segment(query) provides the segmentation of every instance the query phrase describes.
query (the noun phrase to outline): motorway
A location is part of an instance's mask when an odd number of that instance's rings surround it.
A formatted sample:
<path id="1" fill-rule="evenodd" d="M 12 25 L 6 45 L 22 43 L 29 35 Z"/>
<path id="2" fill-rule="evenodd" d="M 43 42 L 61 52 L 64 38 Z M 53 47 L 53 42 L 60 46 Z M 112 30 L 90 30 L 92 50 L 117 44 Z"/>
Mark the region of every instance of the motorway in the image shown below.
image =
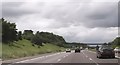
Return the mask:
<path id="1" fill-rule="evenodd" d="M 108 65 L 106 64 L 113 65 L 118 65 L 118 58 L 112 58 L 100 59 L 96 58 L 96 52 L 86 50 L 82 50 L 81 53 L 74 53 L 74 51 L 70 52 L 71 53 L 62 52 L 51 54 L 45 55 L 38 57 L 30 59 L 19 61 L 18 61 L 14 63 L 2 64 L 5 65 Z"/>

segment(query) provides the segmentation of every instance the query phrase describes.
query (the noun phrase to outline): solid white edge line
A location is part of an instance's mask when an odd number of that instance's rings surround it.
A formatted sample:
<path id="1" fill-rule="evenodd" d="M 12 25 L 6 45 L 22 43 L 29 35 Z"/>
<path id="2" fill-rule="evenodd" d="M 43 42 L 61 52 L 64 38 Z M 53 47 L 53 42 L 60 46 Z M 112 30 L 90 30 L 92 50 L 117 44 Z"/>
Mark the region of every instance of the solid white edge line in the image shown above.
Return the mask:
<path id="1" fill-rule="evenodd" d="M 36 58 L 26 60 L 15 62 L 16 63 L 21 63 L 33 60 L 44 58 L 47 57 L 45 58 L 52 56 L 60 54 L 61 53 L 57 53 L 49 55 Z"/>

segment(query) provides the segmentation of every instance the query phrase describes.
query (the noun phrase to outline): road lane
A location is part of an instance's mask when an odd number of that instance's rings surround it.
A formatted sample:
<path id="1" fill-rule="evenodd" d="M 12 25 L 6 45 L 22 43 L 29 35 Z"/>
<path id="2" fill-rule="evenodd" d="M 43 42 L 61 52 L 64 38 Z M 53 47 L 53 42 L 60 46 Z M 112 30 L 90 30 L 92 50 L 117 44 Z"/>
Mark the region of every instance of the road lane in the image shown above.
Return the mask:
<path id="1" fill-rule="evenodd" d="M 93 63 L 91 60 L 82 53 L 73 53 L 68 56 L 62 59 L 59 63 Z"/>
<path id="2" fill-rule="evenodd" d="M 18 65 L 18 63 L 28 63 L 24 65 L 31 65 L 29 64 L 35 65 L 32 63 L 38 63 L 38 65 L 45 65 L 41 63 L 48 63 L 48 65 L 56 65 L 52 63 L 57 63 L 57 65 L 60 64 L 58 65 L 62 64 L 60 65 L 65 65 L 69 64 L 67 65 L 72 65 L 73 64 L 74 65 L 75 62 L 75 65 L 106 65 L 107 64 L 106 63 L 111 63 L 108 65 L 118 65 L 117 62 L 118 64 L 118 59 L 100 59 L 96 58 L 96 53 L 94 52 L 89 51 L 85 50 L 82 50 L 81 53 L 74 53 L 74 51 L 73 51 L 70 53 L 63 52 L 59 53 L 52 54 L 38 57 L 36 58 L 25 60 L 17 62 L 16 62 L 13 64 L 10 65 Z M 66 63 L 68 64 L 64 64 L 65 63 Z M 19 64 L 22 65 L 24 64 Z M 104 63 L 105 63 L 105 64 L 102 64 Z"/>
<path id="3" fill-rule="evenodd" d="M 57 53 L 50 55 L 48 55 L 36 58 L 25 60 L 17 62 L 15 63 L 58 63 L 61 59 L 62 58 L 67 55 L 67 56 L 71 54 L 72 53 L 68 53 L 62 52 L 61 53 Z"/>
<path id="4" fill-rule="evenodd" d="M 104 59 L 100 59 L 96 57 L 96 52 L 85 50 L 82 52 L 94 60 L 96 61 L 94 62 L 101 63 L 118 63 L 118 59 L 116 58 L 110 58 Z"/>
<path id="5" fill-rule="evenodd" d="M 85 54 L 90 58 L 96 63 L 100 65 L 103 64 L 109 64 L 107 63 L 115 65 L 116 64 L 117 65 L 118 63 L 118 58 L 108 58 L 100 59 L 96 57 L 96 52 L 91 51 L 87 50 L 84 50 L 83 53 Z"/>

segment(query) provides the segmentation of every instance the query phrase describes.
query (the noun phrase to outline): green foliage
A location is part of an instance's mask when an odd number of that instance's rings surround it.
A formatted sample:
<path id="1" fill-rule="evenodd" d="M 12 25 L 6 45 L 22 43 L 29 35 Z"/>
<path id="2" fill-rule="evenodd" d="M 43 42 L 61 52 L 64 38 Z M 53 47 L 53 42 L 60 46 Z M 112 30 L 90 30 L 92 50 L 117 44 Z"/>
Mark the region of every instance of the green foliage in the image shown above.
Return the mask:
<path id="1" fill-rule="evenodd" d="M 33 43 L 41 46 L 43 41 L 42 42 L 42 38 L 39 34 L 39 32 L 37 32 L 32 38 L 31 42 Z"/>
<path id="2" fill-rule="evenodd" d="M 24 30 L 23 35 L 22 35 L 24 39 L 31 40 L 34 35 L 32 30 Z"/>
<path id="3" fill-rule="evenodd" d="M 22 33 L 23 32 L 19 31 L 17 36 L 18 40 L 22 40 Z"/>
<path id="4" fill-rule="evenodd" d="M 43 47 L 42 45 L 39 49 L 38 46 L 39 45 L 32 46 L 32 43 L 28 40 L 23 39 L 21 40 L 20 40 L 16 42 L 12 43 L 14 44 L 10 46 L 7 44 L 3 44 L 2 47 L 3 48 L 2 51 L 2 58 L 3 60 L 10 59 L 20 58 L 23 57 L 37 55 L 47 53 L 52 53 L 62 51 L 66 50 L 65 49 L 65 48 L 57 46 L 57 45 L 46 43 Z"/>
<path id="5" fill-rule="evenodd" d="M 120 45 L 120 37 L 117 37 L 112 43 L 116 45 Z"/>
<path id="6" fill-rule="evenodd" d="M 41 32 L 37 31 L 37 32 L 32 39 L 32 41 L 33 43 L 38 45 L 42 45 L 42 43 L 50 43 L 55 44 L 61 46 L 63 46 L 64 43 L 66 43 L 62 36 L 59 36 L 52 33 L 46 32 Z"/>
<path id="7" fill-rule="evenodd" d="M 0 41 L 0 58 L 2 58 L 2 43 Z"/>
<path id="8" fill-rule="evenodd" d="M 1 20 L 0 18 L 0 23 L 2 23 L 2 32 L 0 31 L 2 34 L 1 33 L 2 37 L 3 45 L 2 44 L 3 48 L 2 46 L 3 50 L 2 54 L 3 59 L 10 58 L 16 58 L 28 56 L 38 54 L 45 53 L 56 52 L 61 50 L 61 48 L 64 49 L 61 47 L 59 46 L 64 46 L 64 43 L 66 43 L 63 37 L 58 35 L 52 34 L 54 33 L 44 32 L 39 32 L 39 31 L 35 34 L 34 35 L 32 30 L 24 30 L 23 35 L 21 31 L 17 32 L 16 25 L 15 23 L 11 23 L 6 21 L 2 18 Z"/>
<path id="9" fill-rule="evenodd" d="M 0 22 L 2 22 L 2 29 L 3 27 L 2 31 L 3 29 L 2 34 L 2 39 L 4 43 L 8 43 L 20 40 L 25 39 L 29 40 L 34 44 L 36 44 L 40 46 L 43 44 L 41 43 L 50 43 L 55 44 L 60 46 L 64 46 L 64 43 L 66 43 L 63 37 L 58 35 L 52 34 L 54 33 L 44 32 L 39 32 L 39 31 L 35 34 L 34 35 L 32 30 L 24 30 L 23 35 L 21 31 L 17 32 L 16 29 L 17 31 L 15 23 L 11 23 L 6 21 L 2 18 L 1 20 L 0 18 Z"/>
<path id="10" fill-rule="evenodd" d="M 115 38 L 112 42 L 109 42 L 109 44 L 113 46 L 113 48 L 117 47 L 115 46 L 120 47 L 120 37 Z"/>
<path id="11" fill-rule="evenodd" d="M 16 30 L 16 24 L 15 23 L 11 23 L 6 21 L 2 18 L 1 20 L 0 18 L 0 22 L 2 22 L 2 41 L 6 43 L 10 42 L 14 42 L 12 41 L 17 40 L 17 30 L 16 32 L 17 28 Z"/>

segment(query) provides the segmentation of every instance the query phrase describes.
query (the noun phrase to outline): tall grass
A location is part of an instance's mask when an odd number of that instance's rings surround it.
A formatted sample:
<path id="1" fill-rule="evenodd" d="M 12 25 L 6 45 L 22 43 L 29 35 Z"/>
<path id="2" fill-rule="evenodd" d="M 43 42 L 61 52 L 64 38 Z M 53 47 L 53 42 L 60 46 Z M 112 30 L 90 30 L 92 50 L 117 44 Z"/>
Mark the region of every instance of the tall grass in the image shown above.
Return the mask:
<path id="1" fill-rule="evenodd" d="M 15 42 L 11 45 L 3 44 L 2 47 L 3 45 L 2 50 L 3 48 L 2 55 L 2 59 L 4 60 L 9 59 L 13 59 L 23 57 L 36 55 L 46 53 L 58 52 L 59 51 L 64 50 L 64 48 L 51 44 L 48 44 L 48 43 L 43 46 L 40 47 L 40 49 L 37 45 L 33 46 L 32 47 L 32 43 L 30 41 L 23 39 L 23 40 Z"/>
<path id="2" fill-rule="evenodd" d="M 2 43 L 0 43 L 0 60 L 2 57 Z"/>

